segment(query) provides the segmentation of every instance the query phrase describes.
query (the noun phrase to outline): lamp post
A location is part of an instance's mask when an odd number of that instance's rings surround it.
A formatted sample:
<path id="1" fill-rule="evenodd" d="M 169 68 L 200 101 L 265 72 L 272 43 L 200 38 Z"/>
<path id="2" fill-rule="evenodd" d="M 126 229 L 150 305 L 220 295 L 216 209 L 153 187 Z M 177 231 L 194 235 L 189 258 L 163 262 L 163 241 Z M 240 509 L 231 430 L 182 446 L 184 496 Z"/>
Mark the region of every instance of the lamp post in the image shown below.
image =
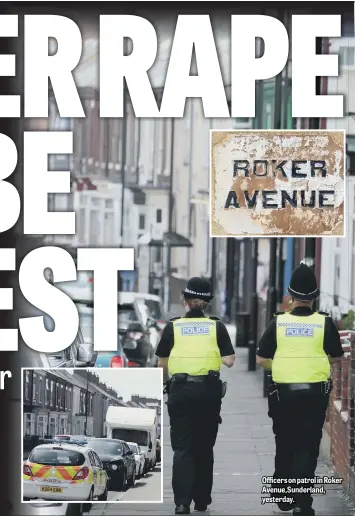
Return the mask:
<path id="1" fill-rule="evenodd" d="M 250 304 L 251 312 L 249 333 L 248 348 L 248 371 L 256 371 L 256 354 L 258 329 L 258 303 L 257 282 L 258 260 L 258 239 L 253 237 L 252 246 L 252 268 L 253 272 L 252 276 L 251 293 L 251 300 Z"/>
<path id="2" fill-rule="evenodd" d="M 86 386 L 85 409 L 85 430 L 84 435 L 87 436 L 88 415 L 88 404 L 89 386 L 89 372 L 90 371 L 86 370 L 87 381 Z"/>

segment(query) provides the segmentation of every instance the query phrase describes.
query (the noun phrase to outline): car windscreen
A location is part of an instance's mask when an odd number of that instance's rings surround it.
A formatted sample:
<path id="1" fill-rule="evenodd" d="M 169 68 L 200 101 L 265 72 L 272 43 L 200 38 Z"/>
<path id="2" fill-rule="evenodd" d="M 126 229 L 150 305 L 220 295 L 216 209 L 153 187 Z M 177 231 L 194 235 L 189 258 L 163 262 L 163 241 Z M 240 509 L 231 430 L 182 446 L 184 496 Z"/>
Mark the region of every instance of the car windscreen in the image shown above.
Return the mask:
<path id="1" fill-rule="evenodd" d="M 127 304 L 122 304 L 118 305 L 118 324 L 128 324 L 131 322 L 138 322 L 139 320 L 135 309 L 133 305 Z"/>
<path id="2" fill-rule="evenodd" d="M 82 453 L 72 450 L 57 449 L 37 449 L 33 450 L 29 457 L 29 462 L 46 465 L 61 466 L 79 466 L 83 465 L 85 461 L 85 457 Z"/>
<path id="3" fill-rule="evenodd" d="M 156 320 L 163 320 L 165 319 L 163 314 L 162 311 L 160 303 L 157 301 L 146 299 L 145 298 L 145 303 L 149 310 L 151 317 Z"/>
<path id="4" fill-rule="evenodd" d="M 138 454 L 138 450 L 136 445 L 128 444 L 130 445 L 128 445 L 130 449 L 134 454 Z"/>
<path id="5" fill-rule="evenodd" d="M 99 456 L 102 455 L 121 455 L 123 450 L 122 445 L 121 443 L 118 443 L 110 441 L 93 440 L 88 442 L 88 446 L 94 450 Z"/>
<path id="6" fill-rule="evenodd" d="M 113 438 L 122 440 L 128 442 L 134 442 L 141 446 L 148 446 L 148 432 L 139 430 L 123 429 L 113 429 L 112 434 Z"/>

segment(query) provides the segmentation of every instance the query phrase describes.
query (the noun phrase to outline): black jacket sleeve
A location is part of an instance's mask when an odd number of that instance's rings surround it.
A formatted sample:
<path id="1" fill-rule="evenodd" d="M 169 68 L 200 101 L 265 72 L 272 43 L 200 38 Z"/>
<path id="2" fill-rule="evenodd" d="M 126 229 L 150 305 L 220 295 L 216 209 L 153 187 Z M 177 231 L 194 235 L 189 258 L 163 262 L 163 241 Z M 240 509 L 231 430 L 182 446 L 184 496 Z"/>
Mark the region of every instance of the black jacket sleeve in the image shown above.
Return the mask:
<path id="1" fill-rule="evenodd" d="M 343 356 L 344 352 L 341 344 L 339 332 L 337 327 L 331 317 L 326 317 L 325 323 L 324 334 L 324 352 L 332 358 L 339 358 Z"/>
<path id="2" fill-rule="evenodd" d="M 167 358 L 169 357 L 174 344 L 174 336 L 173 323 L 169 322 L 165 327 L 162 334 L 160 341 L 158 344 L 155 354 L 161 358 Z"/>
<path id="3" fill-rule="evenodd" d="M 274 317 L 267 327 L 259 342 L 257 349 L 257 355 L 262 358 L 273 359 L 276 351 L 277 346 L 276 329 L 277 328 L 276 323 L 276 319 Z"/>
<path id="4" fill-rule="evenodd" d="M 220 351 L 221 357 L 231 356 L 235 353 L 230 337 L 229 333 L 225 325 L 221 321 L 217 321 L 216 331 L 217 337 L 217 343 Z"/>

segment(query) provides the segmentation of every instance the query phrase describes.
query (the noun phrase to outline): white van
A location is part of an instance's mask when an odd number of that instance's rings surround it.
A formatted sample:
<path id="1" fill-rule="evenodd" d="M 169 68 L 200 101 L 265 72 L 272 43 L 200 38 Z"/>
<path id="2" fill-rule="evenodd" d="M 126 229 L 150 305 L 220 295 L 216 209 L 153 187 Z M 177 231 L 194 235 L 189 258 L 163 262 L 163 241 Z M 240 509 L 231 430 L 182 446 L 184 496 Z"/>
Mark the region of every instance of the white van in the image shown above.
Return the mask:
<path id="1" fill-rule="evenodd" d="M 120 439 L 129 442 L 133 442 L 138 444 L 145 455 L 145 473 L 155 467 L 156 463 L 157 417 L 156 409 L 109 406 L 107 412 L 106 416 L 107 438 L 112 439 Z"/>

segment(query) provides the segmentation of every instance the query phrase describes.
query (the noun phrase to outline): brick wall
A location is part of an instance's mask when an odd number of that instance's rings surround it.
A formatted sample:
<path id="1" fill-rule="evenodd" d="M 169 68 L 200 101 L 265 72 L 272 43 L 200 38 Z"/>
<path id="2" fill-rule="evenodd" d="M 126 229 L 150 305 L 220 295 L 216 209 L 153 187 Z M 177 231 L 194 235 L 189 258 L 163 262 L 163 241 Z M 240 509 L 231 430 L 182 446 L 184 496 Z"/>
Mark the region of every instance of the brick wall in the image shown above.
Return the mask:
<path id="1" fill-rule="evenodd" d="M 354 458 L 354 401 L 355 355 L 355 331 L 340 331 L 343 348 L 345 353 L 342 362 L 333 365 L 333 390 L 327 416 L 326 428 L 330 434 L 331 440 L 331 458 L 333 467 L 339 476 L 344 479 L 344 487 L 346 491 L 355 491 Z"/>

